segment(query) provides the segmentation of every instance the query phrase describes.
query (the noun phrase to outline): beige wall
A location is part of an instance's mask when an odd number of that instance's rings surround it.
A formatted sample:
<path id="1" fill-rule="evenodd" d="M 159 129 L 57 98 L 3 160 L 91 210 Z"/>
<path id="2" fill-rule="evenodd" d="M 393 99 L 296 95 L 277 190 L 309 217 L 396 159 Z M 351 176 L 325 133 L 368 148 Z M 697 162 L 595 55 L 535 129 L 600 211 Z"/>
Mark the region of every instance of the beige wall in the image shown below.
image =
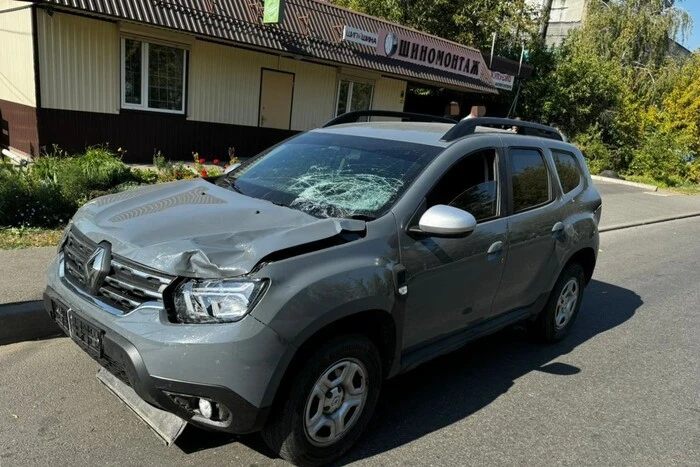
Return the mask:
<path id="1" fill-rule="evenodd" d="M 114 23 L 55 12 L 52 17 L 40 9 L 37 14 L 40 78 L 41 107 L 107 113 L 118 113 L 120 105 L 119 89 L 120 71 L 120 47 L 118 26 Z"/>
<path id="2" fill-rule="evenodd" d="M 295 74 L 295 79 L 291 129 L 301 131 L 315 128 L 332 117 L 335 102 L 336 72 L 335 68 L 222 45 L 203 41 L 196 41 L 192 48 L 190 63 L 190 81 L 188 103 L 188 119 L 192 120 L 253 126 L 257 126 L 258 122 L 261 73 L 262 68 L 290 72 Z"/>
<path id="3" fill-rule="evenodd" d="M 404 81 L 383 77 L 376 82 L 372 107 L 374 109 L 380 110 L 403 111 L 404 107 L 405 95 L 407 83 Z"/>
<path id="4" fill-rule="evenodd" d="M 193 45 L 190 57 L 188 107 L 188 119 L 192 120 L 221 123 L 257 126 L 261 72 L 261 68 L 277 68 L 278 57 L 197 40 Z"/>
<path id="5" fill-rule="evenodd" d="M 32 13 L 30 7 L 14 12 L 0 14 L 0 99 L 29 106 L 36 107 L 33 42 L 32 35 Z M 6 0 L 0 0 L 0 11 L 29 5 L 25 2 Z"/>
<path id="6" fill-rule="evenodd" d="M 301 61 L 282 58 L 280 64 L 280 70 L 295 73 L 295 82 L 291 129 L 302 131 L 319 127 L 334 116 L 335 109 L 337 81 L 337 69 L 333 67 L 320 65 Z"/>

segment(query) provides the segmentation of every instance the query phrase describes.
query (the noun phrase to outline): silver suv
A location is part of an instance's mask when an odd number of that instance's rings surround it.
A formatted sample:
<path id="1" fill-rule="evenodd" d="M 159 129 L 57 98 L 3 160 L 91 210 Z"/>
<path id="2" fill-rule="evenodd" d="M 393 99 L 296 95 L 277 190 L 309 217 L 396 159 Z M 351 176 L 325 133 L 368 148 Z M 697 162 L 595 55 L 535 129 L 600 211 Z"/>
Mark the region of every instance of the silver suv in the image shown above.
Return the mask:
<path id="1" fill-rule="evenodd" d="M 266 443 L 283 458 L 301 465 L 325 464 L 342 455 L 360 436 L 375 408 L 383 381 L 513 323 L 526 322 L 543 341 L 558 341 L 569 331 L 581 306 L 584 288 L 593 274 L 599 242 L 600 197 L 591 180 L 581 153 L 551 128 L 527 122 L 496 119 L 473 119 L 458 123 L 422 116 L 381 112 L 347 114 L 323 127 L 282 142 L 215 181 L 199 179 L 158 185 L 96 199 L 85 205 L 73 218 L 49 272 L 44 304 L 54 320 L 103 367 L 101 379 L 138 411 L 171 442 L 187 421 L 202 428 L 238 433 L 261 431 Z M 343 123 L 376 115 L 401 117 L 403 121 Z M 182 424 L 164 423 L 168 415 Z"/>

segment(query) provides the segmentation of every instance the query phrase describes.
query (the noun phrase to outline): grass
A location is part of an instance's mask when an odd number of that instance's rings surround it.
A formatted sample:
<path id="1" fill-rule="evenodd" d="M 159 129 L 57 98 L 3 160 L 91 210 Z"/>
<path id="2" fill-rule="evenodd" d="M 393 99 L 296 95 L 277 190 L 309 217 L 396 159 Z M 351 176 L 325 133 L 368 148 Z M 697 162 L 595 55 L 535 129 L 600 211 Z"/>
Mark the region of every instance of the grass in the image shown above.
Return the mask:
<path id="1" fill-rule="evenodd" d="M 58 229 L 28 228 L 2 228 L 0 231 L 0 250 L 5 249 L 20 249 L 32 247 L 36 247 L 57 246 L 61 238 L 64 228 Z"/>
<path id="2" fill-rule="evenodd" d="M 691 183 L 685 183 L 672 186 L 665 182 L 656 180 L 648 176 L 630 175 L 625 175 L 624 179 L 629 181 L 657 186 L 662 189 L 680 194 L 693 195 L 700 195 L 700 185 Z"/>

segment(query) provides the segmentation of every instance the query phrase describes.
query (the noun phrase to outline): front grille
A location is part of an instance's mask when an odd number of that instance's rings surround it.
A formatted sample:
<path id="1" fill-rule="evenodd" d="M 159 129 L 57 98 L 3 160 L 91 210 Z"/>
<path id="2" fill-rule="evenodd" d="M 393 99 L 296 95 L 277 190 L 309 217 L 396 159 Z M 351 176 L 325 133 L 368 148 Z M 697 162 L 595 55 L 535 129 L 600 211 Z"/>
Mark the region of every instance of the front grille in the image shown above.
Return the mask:
<path id="1" fill-rule="evenodd" d="M 162 293 L 174 278 L 150 269 L 114 255 L 111 259 L 111 269 L 96 295 L 89 292 L 85 282 L 86 261 L 98 245 L 76 229 L 72 227 L 63 246 L 65 277 L 75 286 L 101 300 L 124 313 L 131 311 L 146 301 L 163 301 Z"/>

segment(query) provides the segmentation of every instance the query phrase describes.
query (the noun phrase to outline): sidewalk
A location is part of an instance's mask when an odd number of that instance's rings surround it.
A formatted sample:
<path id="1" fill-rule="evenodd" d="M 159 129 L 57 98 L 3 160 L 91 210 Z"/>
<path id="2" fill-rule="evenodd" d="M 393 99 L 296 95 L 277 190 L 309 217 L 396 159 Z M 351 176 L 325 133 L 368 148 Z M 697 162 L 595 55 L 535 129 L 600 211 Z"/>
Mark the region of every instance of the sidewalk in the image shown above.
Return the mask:
<path id="1" fill-rule="evenodd" d="M 623 185 L 612 182 L 595 181 L 594 183 L 603 198 L 603 207 L 600 228 L 601 232 L 634 226 L 648 224 L 671 219 L 694 215 L 700 215 L 700 196 L 684 195 L 662 190 L 654 192 L 643 188 Z"/>
<path id="2" fill-rule="evenodd" d="M 0 250 L 0 344 L 47 337 L 62 333 L 45 312 L 41 301 L 45 283 L 45 270 L 57 251 L 53 247 L 18 250 Z M 601 232 L 668 220 L 685 216 L 700 215 L 700 196 L 688 196 L 663 191 L 651 192 L 643 188 L 616 184 L 612 182 L 596 181 L 595 183 L 603 199 L 603 208 L 600 228 Z"/>

